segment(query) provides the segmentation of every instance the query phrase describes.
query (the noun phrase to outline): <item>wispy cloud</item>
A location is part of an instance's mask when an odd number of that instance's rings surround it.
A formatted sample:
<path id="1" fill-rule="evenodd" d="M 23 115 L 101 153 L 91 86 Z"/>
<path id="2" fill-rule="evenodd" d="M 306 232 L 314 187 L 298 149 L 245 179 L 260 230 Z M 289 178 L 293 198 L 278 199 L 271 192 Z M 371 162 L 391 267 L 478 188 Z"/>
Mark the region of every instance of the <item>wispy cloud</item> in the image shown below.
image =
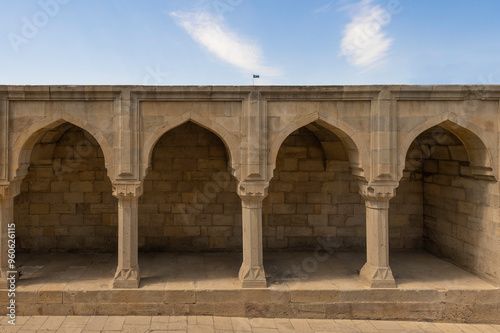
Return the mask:
<path id="1" fill-rule="evenodd" d="M 336 1 L 330 1 L 330 2 L 324 5 L 313 10 L 313 12 L 318 14 L 319 13 L 324 13 L 329 11 L 335 2 Z"/>
<path id="2" fill-rule="evenodd" d="M 352 19 L 350 23 L 346 25 L 343 31 L 343 37 L 341 41 L 341 49 L 340 56 L 345 56 L 352 65 L 369 69 L 378 66 L 388 52 L 393 40 L 386 35 L 382 28 L 389 23 L 391 19 L 391 14 L 386 10 L 377 5 L 373 5 L 371 0 L 362 0 L 356 6 L 351 6 L 349 12 Z"/>
<path id="3" fill-rule="evenodd" d="M 281 70 L 264 65 L 264 59 L 262 50 L 255 42 L 251 42 L 228 27 L 224 23 L 223 18 L 214 16 L 205 11 L 199 10 L 191 12 L 173 12 L 169 13 L 181 27 L 185 29 L 191 38 L 222 60 L 238 68 L 247 74 L 254 73 L 269 76 L 277 76 L 281 74 Z"/>

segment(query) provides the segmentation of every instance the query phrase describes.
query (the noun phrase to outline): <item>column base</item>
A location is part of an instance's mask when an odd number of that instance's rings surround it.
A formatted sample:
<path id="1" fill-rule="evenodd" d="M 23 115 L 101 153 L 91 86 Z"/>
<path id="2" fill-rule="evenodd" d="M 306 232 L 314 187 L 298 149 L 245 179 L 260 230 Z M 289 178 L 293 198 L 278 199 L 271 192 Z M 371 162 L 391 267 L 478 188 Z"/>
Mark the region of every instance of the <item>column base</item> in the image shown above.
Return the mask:
<path id="1" fill-rule="evenodd" d="M 267 282 L 265 276 L 264 267 L 251 267 L 242 265 L 239 272 L 239 279 L 241 282 L 242 288 L 267 288 Z"/>
<path id="2" fill-rule="evenodd" d="M 14 286 L 16 282 L 17 283 L 19 276 L 19 272 L 17 271 L 9 271 L 1 269 L 0 272 L 0 289 L 9 289 L 11 284 L 12 279 L 14 279 Z"/>
<path id="3" fill-rule="evenodd" d="M 139 269 L 118 269 L 115 275 L 113 282 L 113 288 L 138 288 L 140 283 L 140 274 Z"/>
<path id="4" fill-rule="evenodd" d="M 363 267 L 360 272 L 360 280 L 368 284 L 372 288 L 396 288 L 397 286 L 390 267 L 379 267 L 373 266 L 367 263 Z"/>

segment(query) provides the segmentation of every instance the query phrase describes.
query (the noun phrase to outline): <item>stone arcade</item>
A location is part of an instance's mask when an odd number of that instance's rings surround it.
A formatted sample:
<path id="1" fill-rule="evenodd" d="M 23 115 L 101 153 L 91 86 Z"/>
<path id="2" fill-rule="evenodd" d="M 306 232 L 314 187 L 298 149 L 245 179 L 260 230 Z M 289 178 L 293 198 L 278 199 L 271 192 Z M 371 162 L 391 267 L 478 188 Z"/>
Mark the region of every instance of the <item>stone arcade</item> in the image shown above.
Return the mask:
<path id="1" fill-rule="evenodd" d="M 372 288 L 398 288 L 389 263 L 389 249 L 424 249 L 496 285 L 500 284 L 500 192 L 499 188 L 500 118 L 500 86 L 368 86 L 246 87 L 36 86 L 0 86 L 0 227 L 1 233 L 0 250 L 1 288 L 7 286 L 7 225 L 15 221 L 17 252 L 119 252 L 113 288 L 139 288 L 141 275 L 138 251 L 242 251 L 242 262 L 239 274 L 242 288 L 267 288 L 263 252 L 287 249 L 309 251 L 326 242 L 337 251 L 366 249 L 366 261 L 358 277 Z"/>

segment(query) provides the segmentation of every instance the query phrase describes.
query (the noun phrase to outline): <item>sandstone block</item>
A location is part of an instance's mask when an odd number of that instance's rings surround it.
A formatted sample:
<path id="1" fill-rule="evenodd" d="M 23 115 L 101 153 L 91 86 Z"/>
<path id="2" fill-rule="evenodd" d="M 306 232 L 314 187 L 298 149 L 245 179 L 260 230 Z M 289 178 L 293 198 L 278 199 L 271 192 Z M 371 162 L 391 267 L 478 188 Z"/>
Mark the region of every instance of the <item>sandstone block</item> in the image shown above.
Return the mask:
<path id="1" fill-rule="evenodd" d="M 322 203 L 327 204 L 332 202 L 332 200 L 331 195 L 324 193 L 307 193 L 307 202 L 310 203 Z"/>
<path id="2" fill-rule="evenodd" d="M 84 181 L 91 181 L 95 180 L 95 172 L 93 171 L 80 171 L 78 175 L 79 180 Z"/>
<path id="3" fill-rule="evenodd" d="M 300 236 L 312 236 L 313 234 L 313 228 L 309 227 L 285 227 L 284 233 L 285 231 L 285 236 L 289 237 Z"/>
<path id="4" fill-rule="evenodd" d="M 93 186 L 93 182 L 89 181 L 78 181 L 74 182 L 71 182 L 70 185 L 70 191 L 73 192 L 91 192 L 94 190 Z"/>
<path id="5" fill-rule="evenodd" d="M 71 204 L 67 203 L 69 204 L 54 204 L 50 205 L 50 213 L 53 214 L 71 214 L 76 213 L 76 208 L 75 204 Z"/>
<path id="6" fill-rule="evenodd" d="M 309 173 L 307 172 L 280 172 L 279 175 L 279 180 L 282 181 L 286 182 L 295 181 L 300 182 L 298 181 L 307 182 L 309 179 Z"/>
<path id="7" fill-rule="evenodd" d="M 312 181 L 306 182 L 302 181 L 298 181 L 295 185 L 295 191 L 301 193 L 310 192 L 314 192 L 318 193 L 321 192 L 322 182 L 316 181 Z"/>
<path id="8" fill-rule="evenodd" d="M 84 201 L 87 203 L 98 203 L 103 202 L 103 198 L 101 193 L 91 192 L 87 193 L 84 193 Z"/>
<path id="9" fill-rule="evenodd" d="M 82 192 L 65 192 L 67 193 L 63 193 L 63 199 L 65 203 L 79 203 L 84 202 L 84 193 Z"/>
<path id="10" fill-rule="evenodd" d="M 297 213 L 302 214 L 315 214 L 316 212 L 316 205 L 314 204 L 307 204 L 303 203 L 305 204 L 297 204 Z"/>
<path id="11" fill-rule="evenodd" d="M 285 201 L 288 205 L 289 204 L 306 203 L 307 194 L 305 193 L 301 193 L 291 192 L 285 194 L 285 198 L 284 203 Z M 283 202 L 284 201 L 280 202 L 283 203 Z"/>
<path id="12" fill-rule="evenodd" d="M 49 214 L 50 206 L 49 204 L 30 204 L 29 207 L 29 213 L 32 214 Z"/>
<path id="13" fill-rule="evenodd" d="M 285 171 L 297 171 L 299 168 L 298 159 L 294 158 L 284 158 L 282 164 L 283 162 L 282 170 Z"/>
<path id="14" fill-rule="evenodd" d="M 290 204 L 274 204 L 272 205 L 273 209 L 273 213 L 276 214 L 294 214 L 296 211 L 296 205 Z"/>
<path id="15" fill-rule="evenodd" d="M 185 192 L 183 193 L 182 194 L 182 203 L 196 203 L 197 201 L 197 194 L 193 192 Z"/>
<path id="16" fill-rule="evenodd" d="M 174 214 L 173 220 L 173 224 L 175 225 L 192 226 L 196 225 L 196 218 L 197 216 L 193 214 Z"/>
<path id="17" fill-rule="evenodd" d="M 300 159 L 298 163 L 298 167 L 300 171 L 322 171 L 326 168 L 322 159 Z"/>
<path id="18" fill-rule="evenodd" d="M 448 146 L 449 152 L 450 150 L 451 159 L 457 161 L 469 161 L 469 157 L 465 148 L 463 145 L 459 145 L 461 146 Z"/>
<path id="19" fill-rule="evenodd" d="M 30 183 L 29 187 L 29 191 L 32 192 L 50 192 L 51 181 L 37 181 L 35 182 Z"/>
<path id="20" fill-rule="evenodd" d="M 333 226 L 325 226 L 327 227 L 321 226 L 317 226 L 313 228 L 313 232 L 314 236 L 322 236 L 326 237 L 328 236 L 332 237 L 336 237 L 337 233 L 337 228 Z"/>
<path id="21" fill-rule="evenodd" d="M 215 225 L 232 226 L 234 223 L 235 222 L 234 217 L 233 215 L 229 215 L 215 214 L 217 215 L 213 215 L 213 221 L 212 223 L 215 227 Z"/>
<path id="22" fill-rule="evenodd" d="M 328 224 L 328 215 L 324 214 L 312 214 L 308 215 L 308 225 L 311 226 L 327 226 Z"/>
<path id="23" fill-rule="evenodd" d="M 90 212 L 91 214 L 106 213 L 115 212 L 116 208 L 116 205 L 114 204 L 95 203 L 91 203 L 90 206 Z"/>
<path id="24" fill-rule="evenodd" d="M 224 212 L 224 206 L 223 204 L 219 204 L 209 203 L 211 204 L 202 205 L 202 209 L 203 213 L 208 214 L 223 214 Z"/>
<path id="25" fill-rule="evenodd" d="M 50 192 L 69 192 L 70 187 L 70 183 L 67 181 L 54 181 L 49 185 L 51 186 L 50 190 L 52 191 Z"/>
<path id="26" fill-rule="evenodd" d="M 209 241 L 210 242 L 209 244 L 210 248 L 214 249 L 215 248 L 226 248 L 227 244 L 227 238 L 223 236 L 210 236 Z"/>
<path id="27" fill-rule="evenodd" d="M 440 160 L 438 163 L 439 171 L 440 173 L 450 175 L 459 175 L 460 165 L 458 162 L 454 161 L 448 161 Z"/>
<path id="28" fill-rule="evenodd" d="M 183 235 L 183 227 L 179 226 L 164 226 L 163 229 L 163 236 L 170 236 L 179 237 Z"/>

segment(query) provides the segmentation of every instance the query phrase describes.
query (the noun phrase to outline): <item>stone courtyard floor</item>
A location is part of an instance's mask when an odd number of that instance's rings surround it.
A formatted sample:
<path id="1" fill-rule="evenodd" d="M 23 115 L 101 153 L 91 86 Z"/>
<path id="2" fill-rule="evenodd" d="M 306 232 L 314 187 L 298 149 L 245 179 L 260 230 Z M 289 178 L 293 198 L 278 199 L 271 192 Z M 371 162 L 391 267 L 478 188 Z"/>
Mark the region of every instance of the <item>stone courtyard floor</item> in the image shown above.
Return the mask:
<path id="1" fill-rule="evenodd" d="M 140 289 L 152 290 L 184 287 L 188 289 L 241 289 L 237 275 L 241 260 L 241 253 L 233 252 L 185 253 L 163 252 L 161 253 L 139 253 L 139 260 L 141 275 Z M 264 253 L 264 265 L 269 287 L 280 288 L 358 290 L 370 288 L 358 279 L 358 274 L 365 261 L 365 254 L 357 252 L 336 252 L 332 254 L 322 253 L 315 255 L 313 251 L 284 251 Z M 103 290 L 112 289 L 111 283 L 116 269 L 117 257 L 112 254 L 86 254 L 53 253 L 49 254 L 19 254 L 17 259 L 22 274 L 18 284 L 19 290 L 38 290 L 50 284 L 58 284 L 66 289 L 74 289 Z M 478 290 L 497 289 L 499 288 L 452 264 L 422 251 L 404 251 L 391 253 L 391 267 L 399 289 L 429 289 L 442 290 L 463 289 Z"/>
<path id="2" fill-rule="evenodd" d="M 8 325 L 6 316 L 0 322 L 0 332 L 15 332 L 19 333 L 38 332 L 76 333 L 81 332 L 138 332 L 198 332 L 202 333 L 245 332 L 273 333 L 296 332 L 304 333 L 313 332 L 338 332 L 342 333 L 359 332 L 387 333 L 394 332 L 444 332 L 457 333 L 461 332 L 470 333 L 500 333 L 500 325 L 478 324 L 465 324 L 392 321 L 360 320 L 295 319 L 271 318 L 266 319 L 258 318 L 203 316 L 27 316 L 25 317 L 18 317 L 16 326 Z"/>
<path id="3" fill-rule="evenodd" d="M 143 325 L 142 329 L 166 319 L 170 324 L 178 321 L 182 332 L 188 325 L 210 332 L 214 329 L 223 330 L 223 325 L 240 321 L 252 325 L 254 331 L 267 331 L 256 326 L 257 321 L 237 318 L 270 318 L 259 322 L 271 325 L 269 332 L 292 330 L 300 332 L 328 330 L 320 327 L 351 327 L 368 332 L 382 332 L 390 327 L 412 329 L 416 332 L 451 331 L 459 326 L 472 332 L 479 331 L 467 326 L 444 324 L 437 330 L 435 325 L 420 323 L 398 323 L 333 320 L 337 319 L 404 320 L 458 323 L 479 323 L 500 324 L 500 288 L 454 265 L 422 251 L 397 252 L 391 253 L 391 265 L 398 287 L 393 289 L 372 289 L 358 280 L 358 274 L 365 261 L 364 253 L 342 252 L 316 254 L 312 251 L 298 252 L 283 251 L 263 254 L 268 284 L 267 289 L 241 289 L 237 276 L 242 253 L 140 253 L 139 258 L 142 279 L 139 289 L 112 289 L 112 281 L 118 259 L 112 254 L 19 254 L 17 260 L 21 273 L 16 289 L 16 307 L 20 322 L 34 327 L 79 322 L 79 329 L 114 323 L 121 328 Z M 1 307 L 8 302 L 7 293 L 0 293 Z M 197 320 L 210 324 L 200 328 Z M 493 326 L 479 326 L 494 332 Z M 157 325 L 151 330 L 161 330 Z"/>

